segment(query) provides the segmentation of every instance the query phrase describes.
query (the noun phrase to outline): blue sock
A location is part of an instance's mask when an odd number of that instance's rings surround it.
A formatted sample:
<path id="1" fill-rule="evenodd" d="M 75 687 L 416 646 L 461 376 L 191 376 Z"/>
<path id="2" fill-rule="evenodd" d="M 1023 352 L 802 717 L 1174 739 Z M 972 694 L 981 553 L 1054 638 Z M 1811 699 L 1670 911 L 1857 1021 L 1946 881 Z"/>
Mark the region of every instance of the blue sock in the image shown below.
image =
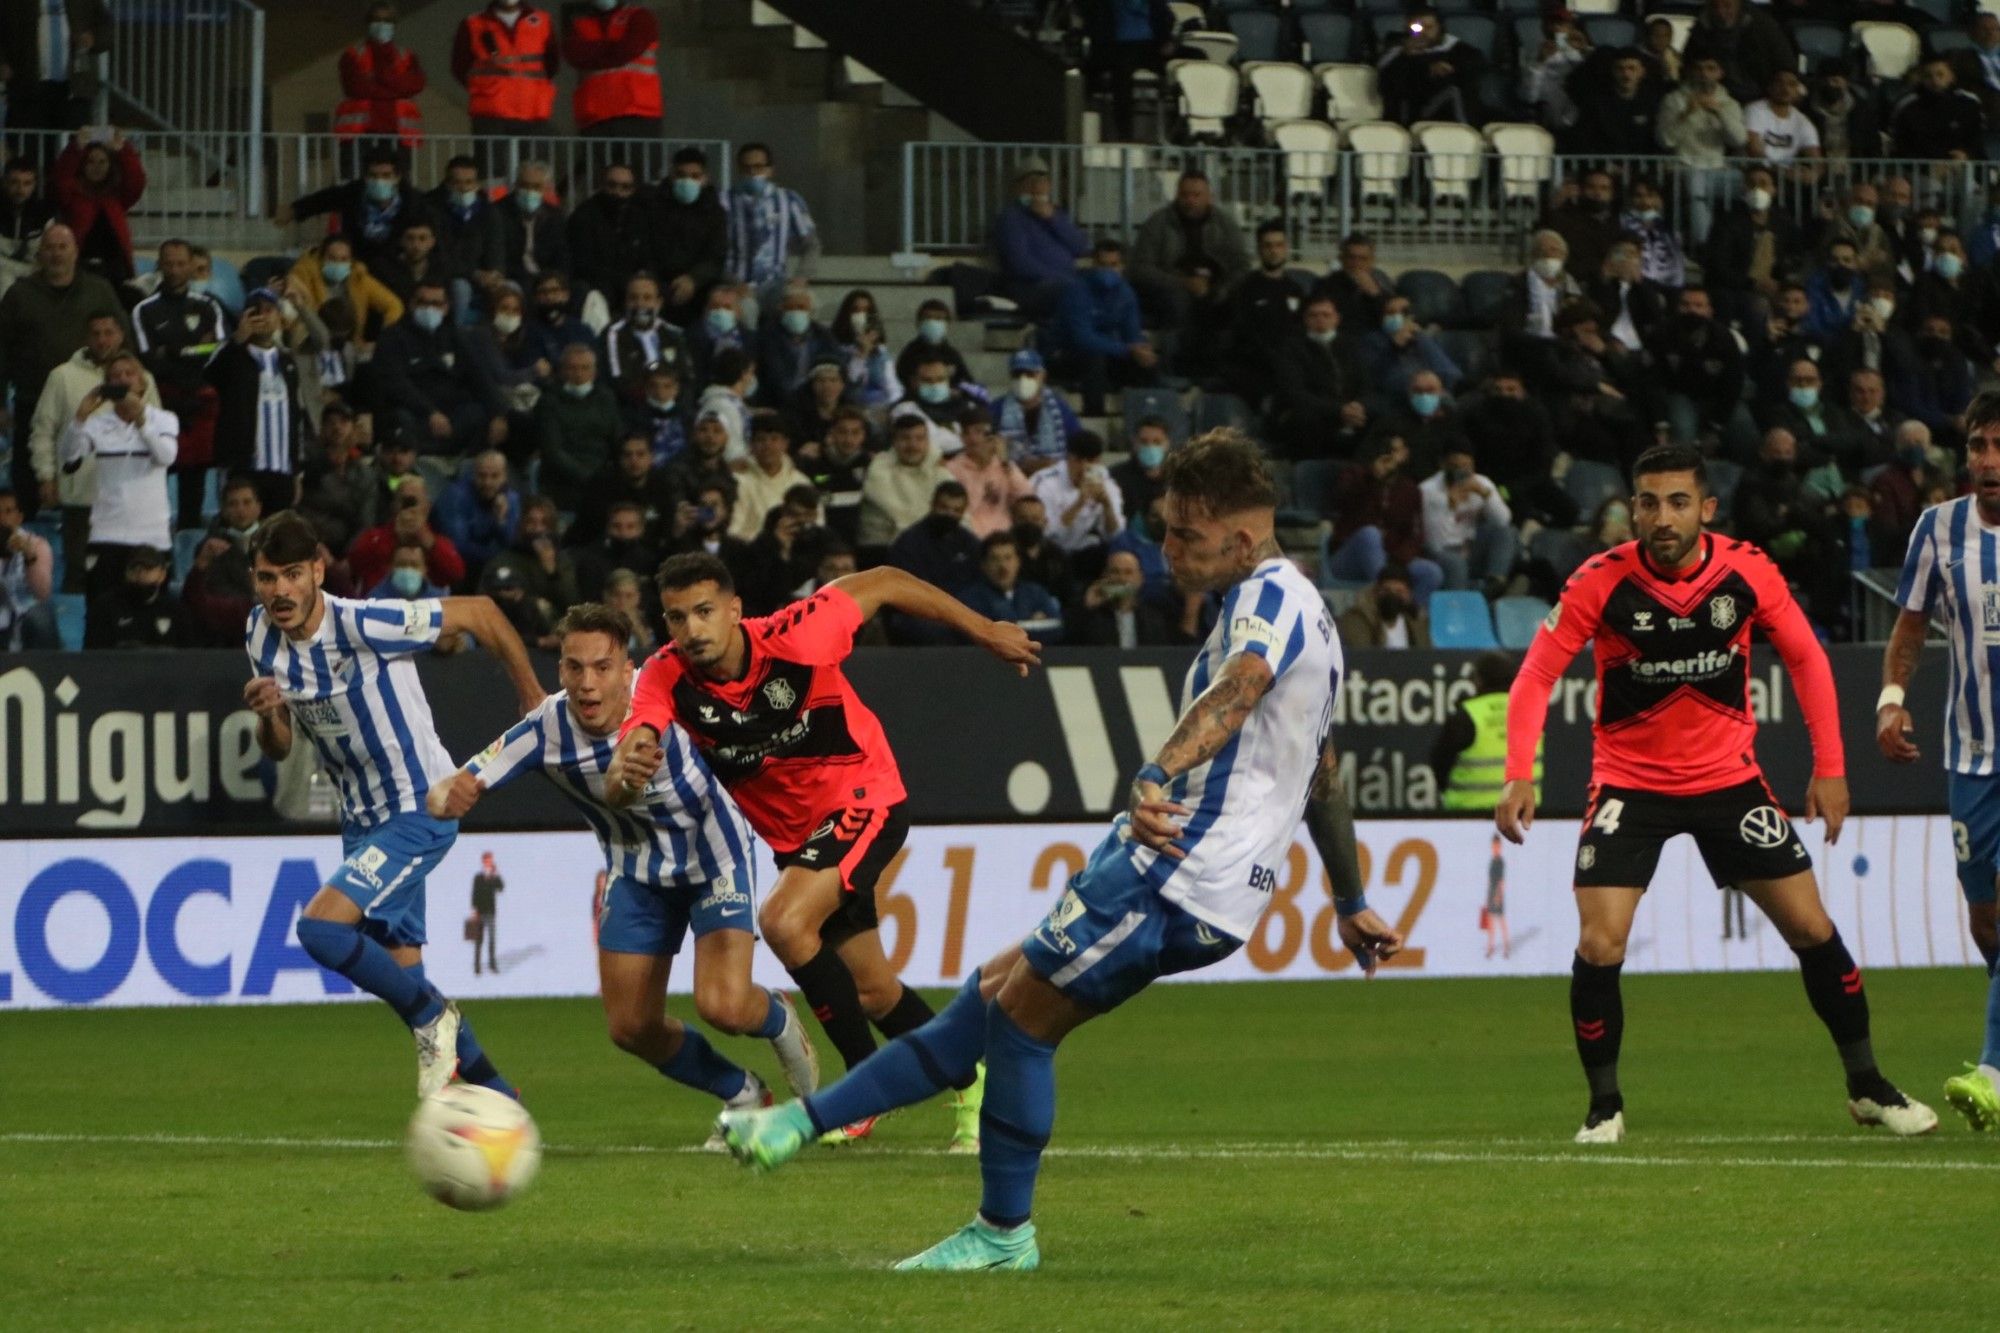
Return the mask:
<path id="1" fill-rule="evenodd" d="M 2000 969 L 1996 969 L 1994 975 L 1990 978 L 1986 1017 L 1985 1043 L 1980 1062 L 1990 1067 L 2000 1068 Z"/>
<path id="2" fill-rule="evenodd" d="M 1006 1229 L 1028 1221 L 1040 1159 L 1051 1133 L 1055 1110 L 1054 1045 L 1034 1039 L 1019 1028 L 995 1002 L 988 1008 L 986 1036 L 987 1084 L 981 1118 L 981 1172 L 984 1186 L 980 1214 L 992 1226 Z"/>
<path id="3" fill-rule="evenodd" d="M 774 993 L 767 991 L 767 1012 L 762 1024 L 753 1035 L 768 1040 L 777 1037 L 784 1029 L 786 1012 Z"/>
<path id="4" fill-rule="evenodd" d="M 925 1100 L 946 1088 L 969 1082 L 986 1045 L 986 1003 L 979 996 L 979 975 L 976 970 L 945 1009 L 918 1029 L 884 1045 L 837 1082 L 803 1100 L 817 1133 Z"/>
<path id="5" fill-rule="evenodd" d="M 715 1051 L 700 1031 L 690 1026 L 683 1029 L 681 1044 L 673 1057 L 656 1066 L 662 1074 L 689 1087 L 709 1093 L 725 1101 L 739 1094 L 748 1080 L 744 1070 Z"/>
<path id="6" fill-rule="evenodd" d="M 457 1076 L 460 1081 L 488 1088 L 519 1100 L 519 1090 L 502 1077 L 476 1038 L 470 1021 L 462 1016 L 456 1044 L 456 1052 L 459 1062 Z M 434 995 L 438 994 L 426 981 L 424 964 L 419 962 L 403 969 L 414 982 Z"/>
<path id="7" fill-rule="evenodd" d="M 442 997 L 417 979 L 412 979 L 383 946 L 363 934 L 356 925 L 302 917 L 296 927 L 301 948 L 320 965 L 343 976 L 361 988 L 386 1002 L 408 1026 L 416 1029 L 434 1020 L 444 1007 Z"/>

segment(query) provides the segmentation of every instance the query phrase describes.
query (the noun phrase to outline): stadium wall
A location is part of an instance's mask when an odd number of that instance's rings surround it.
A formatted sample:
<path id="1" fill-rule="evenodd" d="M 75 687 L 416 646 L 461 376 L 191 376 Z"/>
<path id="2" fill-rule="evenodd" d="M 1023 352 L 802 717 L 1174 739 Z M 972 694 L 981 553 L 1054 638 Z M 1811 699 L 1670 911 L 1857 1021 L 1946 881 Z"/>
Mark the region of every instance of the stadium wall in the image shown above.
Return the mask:
<path id="1" fill-rule="evenodd" d="M 239 652 L 16 654 L 0 672 L 0 837 L 286 832 L 309 826 L 276 819 L 270 799 L 281 775 L 255 751 L 253 717 L 240 703 L 248 667 Z M 904 768 L 916 823 L 927 824 L 1096 820 L 1110 814 L 1129 777 L 1170 734 L 1189 654 L 1184 651 L 1051 650 L 1044 670 L 1023 681 L 976 649 L 862 650 L 848 668 L 861 694 L 879 711 Z M 1438 807 L 1429 749 L 1450 709 L 1471 691 L 1469 653 L 1357 652 L 1350 656 L 1334 715 L 1350 788 L 1364 817 L 1432 816 Z M 1868 814 L 1927 813 L 1945 808 L 1936 734 L 1948 674 L 1942 648 L 1930 649 L 1910 696 L 1927 756 L 1912 767 L 1887 765 L 1874 747 L 1872 705 L 1879 683 L 1879 648 L 1832 648 L 1855 810 Z M 512 692 L 494 662 L 474 654 L 419 662 L 446 747 L 459 758 L 479 751 L 513 721 Z M 1544 813 L 1579 814 L 1589 775 L 1594 690 L 1586 657 L 1561 682 L 1550 710 Z M 1752 662 L 1751 695 L 1763 728 L 1757 750 L 1776 791 L 1788 802 L 1802 800 L 1810 766 L 1810 740 L 1775 655 L 1761 649 Z M 576 826 L 570 807 L 541 782 L 523 781 L 486 798 L 467 825 L 478 832 Z"/>
<path id="2" fill-rule="evenodd" d="M 358 998 L 346 981 L 313 965 L 293 939 L 294 918 L 338 863 L 338 839 L 320 836 L 12 841 L 0 881 L 0 1008 L 316 1002 Z M 1575 821 L 1541 819 L 1522 848 L 1497 844 L 1488 826 L 1464 820 L 1370 821 L 1360 831 L 1370 903 L 1404 930 L 1410 947 L 1383 976 L 1567 976 L 1576 935 L 1569 886 Z M 601 855 L 589 834 L 466 833 L 430 880 L 428 974 L 456 998 L 595 994 L 594 897 Z M 879 887 L 885 944 L 910 983 L 946 986 L 1036 926 L 1104 830 L 1096 823 L 917 828 Z M 1903 816 L 1854 818 L 1836 849 L 1806 830 L 1829 908 L 1855 955 L 1868 968 L 1973 964 L 1945 818 Z M 1790 951 L 1751 907 L 1742 937 L 1724 939 L 1725 897 L 1714 888 L 1687 838 L 1670 843 L 1634 927 L 1627 970 L 1651 972 L 1782 970 L 1795 966 Z M 1323 874 L 1303 836 L 1275 870 L 1275 904 L 1254 938 L 1228 960 L 1190 980 L 1353 979 L 1353 958 L 1339 947 Z M 495 917 L 500 970 L 475 976 L 463 931 L 473 873 L 489 851 L 506 883 Z M 1494 859 L 1499 858 L 1507 948 L 1487 951 L 1500 932 L 1483 929 Z M 758 981 L 787 984 L 774 958 L 758 951 Z M 672 988 L 685 992 L 691 978 L 684 960 Z M 774 878 L 766 851 L 757 883 Z"/>

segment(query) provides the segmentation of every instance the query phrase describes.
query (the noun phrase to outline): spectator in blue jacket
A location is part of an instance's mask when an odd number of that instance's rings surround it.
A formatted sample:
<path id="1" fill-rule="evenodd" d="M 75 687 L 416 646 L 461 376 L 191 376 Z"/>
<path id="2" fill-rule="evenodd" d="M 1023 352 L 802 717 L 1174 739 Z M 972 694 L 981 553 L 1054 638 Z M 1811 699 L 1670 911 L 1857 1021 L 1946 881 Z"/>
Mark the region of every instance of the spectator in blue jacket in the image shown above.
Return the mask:
<path id="1" fill-rule="evenodd" d="M 1082 230 L 1053 200 L 1051 179 L 1047 165 L 1039 159 L 1023 161 L 1016 180 L 1017 197 L 1001 211 L 992 228 L 992 245 L 1004 282 L 1003 291 L 1029 318 L 1040 319 L 1054 310 L 1064 288 L 1075 275 L 1076 261 L 1090 253 L 1090 242 Z"/>
<path id="2" fill-rule="evenodd" d="M 1916 340 L 1917 354 L 1914 362 L 1895 376 L 1890 385 L 1890 403 L 1898 411 L 1922 421 L 1942 442 L 1953 446 L 1962 436 L 1962 415 L 1971 400 L 1978 376 L 1974 366 L 1957 346 L 1951 318 L 1940 314 L 1927 314 L 1922 320 Z"/>
<path id="3" fill-rule="evenodd" d="M 1124 248 L 1117 240 L 1099 240 L 1093 251 L 1094 266 L 1076 277 L 1063 292 L 1052 322 L 1044 328 L 1047 342 L 1066 375 L 1081 382 L 1085 416 L 1097 416 L 1105 413 L 1105 398 L 1111 387 L 1145 387 L 1155 383 L 1159 357 L 1144 333 L 1137 296 L 1123 274 Z"/>
<path id="4" fill-rule="evenodd" d="M 478 454 L 469 470 L 444 490 L 433 509 L 433 525 L 454 543 L 466 563 L 469 583 L 476 583 L 486 562 L 508 548 L 514 542 L 522 505 L 520 493 L 509 484 L 507 457 L 495 448 Z"/>
<path id="5" fill-rule="evenodd" d="M 1850 327 L 1855 307 L 1867 299 L 1866 281 L 1859 270 L 1857 246 L 1850 240 L 1835 239 L 1826 246 L 1823 264 L 1811 271 L 1805 283 L 1809 309 L 1801 327 L 1806 333 L 1828 338 Z"/>
<path id="6" fill-rule="evenodd" d="M 826 325 L 814 319 L 814 301 L 809 283 L 795 278 L 786 284 L 779 309 L 765 314 L 757 341 L 760 386 L 767 402 L 779 406 L 788 406 L 793 395 L 806 383 L 814 366 L 824 360 L 838 360 L 840 351 L 832 332 Z"/>
<path id="7" fill-rule="evenodd" d="M 1368 380 L 1381 398 L 1381 414 L 1390 415 L 1391 405 L 1403 402 L 1410 378 L 1423 370 L 1435 373 L 1447 390 L 1455 388 L 1463 378 L 1463 371 L 1434 338 L 1416 324 L 1408 297 L 1392 295 L 1385 304 L 1380 326 L 1363 336 L 1360 352 Z"/>
<path id="8" fill-rule="evenodd" d="M 988 535 L 980 544 L 980 577 L 958 591 L 959 599 L 987 618 L 1020 625 L 1032 640 L 1046 644 L 1062 641 L 1061 607 L 1053 595 L 1037 583 L 1020 579 L 1022 559 L 1017 539 L 1011 531 L 1005 530 Z"/>

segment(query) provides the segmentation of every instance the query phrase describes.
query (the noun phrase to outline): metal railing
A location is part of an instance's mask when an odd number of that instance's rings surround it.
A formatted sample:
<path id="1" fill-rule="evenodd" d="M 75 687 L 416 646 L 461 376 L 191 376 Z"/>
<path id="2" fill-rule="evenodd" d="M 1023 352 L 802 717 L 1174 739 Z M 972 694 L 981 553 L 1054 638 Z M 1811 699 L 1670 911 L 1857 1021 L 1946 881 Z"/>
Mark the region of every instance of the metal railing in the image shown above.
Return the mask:
<path id="1" fill-rule="evenodd" d="M 1183 167 L 1198 166 L 1210 174 L 1217 203 L 1247 230 L 1270 217 L 1284 221 L 1295 249 L 1331 250 L 1341 236 L 1360 229 L 1382 244 L 1512 251 L 1522 247 L 1559 189 L 1598 167 L 1608 168 L 1623 183 L 1647 178 L 1662 189 L 1665 222 L 1690 253 L 1742 192 L 1742 171 L 1761 162 L 1741 158 L 1712 169 L 1695 169 L 1670 156 L 1612 158 L 1481 152 L 1428 153 L 1413 140 L 1406 149 L 1344 147 L 1322 151 L 1123 145 L 907 143 L 904 148 L 901 239 L 905 252 L 981 250 L 993 218 L 1011 198 L 1021 162 L 1037 158 L 1050 168 L 1056 199 L 1088 233 L 1126 236 L 1174 194 L 1175 178 Z M 1916 206 L 1935 206 L 1951 222 L 1968 223 L 1986 210 L 1988 175 L 1977 162 L 1866 160 L 1778 167 L 1774 208 L 1803 223 L 1839 212 L 1850 185 L 1902 177 L 1911 182 Z"/>
<path id="2" fill-rule="evenodd" d="M 265 13 L 247 0 L 119 0 L 113 7 L 112 34 L 101 64 L 112 119 L 145 123 L 186 136 L 222 136 L 190 147 L 190 152 L 240 136 L 252 142 L 263 132 L 265 112 Z M 261 196 L 261 160 L 256 153 L 238 153 L 246 173 L 242 191 L 246 198 Z"/>
<path id="3" fill-rule="evenodd" d="M 289 250 L 309 232 L 289 233 L 270 220 L 278 207 L 312 191 L 357 177 L 360 145 L 328 134 L 128 131 L 126 135 L 138 152 L 148 177 L 146 190 L 130 213 L 135 248 L 146 250 L 171 237 L 219 249 Z M 594 188 L 595 169 L 617 160 L 633 167 L 646 184 L 666 177 L 673 155 L 684 147 L 698 147 L 708 155 L 712 178 L 725 190 L 731 180 L 732 144 L 718 140 L 534 138 L 435 135 L 407 156 L 407 176 L 422 191 L 442 183 L 447 161 L 463 153 L 486 163 L 494 179 L 511 179 L 522 161 L 548 162 L 564 203 L 572 205 Z M 1 136 L 0 150 L 50 164 L 72 138 L 61 131 L 10 131 Z"/>

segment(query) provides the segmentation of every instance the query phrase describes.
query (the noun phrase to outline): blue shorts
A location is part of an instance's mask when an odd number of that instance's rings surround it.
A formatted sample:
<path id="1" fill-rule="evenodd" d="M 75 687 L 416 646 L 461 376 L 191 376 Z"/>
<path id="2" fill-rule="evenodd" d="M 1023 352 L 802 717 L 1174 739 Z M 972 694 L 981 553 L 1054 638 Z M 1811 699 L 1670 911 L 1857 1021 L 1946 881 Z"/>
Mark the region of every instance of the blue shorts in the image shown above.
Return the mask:
<path id="1" fill-rule="evenodd" d="M 623 875 L 611 877 L 597 906 L 598 946 L 601 951 L 659 956 L 676 955 L 691 926 L 696 939 L 718 930 L 742 930 L 755 935 L 754 879 L 746 868 L 740 867 L 712 880 L 654 885 Z"/>
<path id="2" fill-rule="evenodd" d="M 1241 947 L 1242 941 L 1197 918 L 1153 890 L 1132 863 L 1133 846 L 1114 831 L 1095 849 L 1083 870 L 1071 880 L 1061 900 L 1022 944 L 1029 967 L 1067 996 L 1092 1009 L 1106 1013 L 1131 998 L 1159 977 L 1199 969 L 1224 959 Z"/>
<path id="3" fill-rule="evenodd" d="M 426 941 L 426 877 L 442 860 L 457 839 L 457 821 L 440 821 L 422 813 L 399 813 L 375 828 L 342 827 L 343 861 L 328 884 L 348 897 L 363 911 L 362 932 L 386 946 L 422 946 Z"/>
<path id="4" fill-rule="evenodd" d="M 2000 776 L 1975 776 L 1952 773 L 1948 775 L 1949 805 L 1954 850 L 1960 886 L 1968 903 L 1989 904 L 1996 902 L 1996 875 L 2000 875 Z"/>

